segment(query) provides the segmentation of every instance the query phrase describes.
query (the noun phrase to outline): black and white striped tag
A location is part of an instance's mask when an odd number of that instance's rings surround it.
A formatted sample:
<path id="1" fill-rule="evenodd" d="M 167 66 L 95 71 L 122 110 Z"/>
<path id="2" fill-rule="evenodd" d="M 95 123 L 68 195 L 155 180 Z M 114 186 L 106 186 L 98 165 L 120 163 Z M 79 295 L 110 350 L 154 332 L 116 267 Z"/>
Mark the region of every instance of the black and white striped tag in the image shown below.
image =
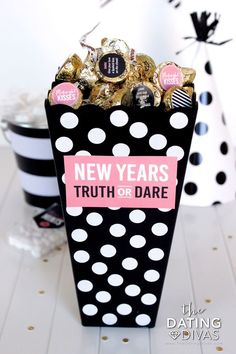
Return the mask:
<path id="1" fill-rule="evenodd" d="M 182 89 L 176 89 L 172 94 L 171 100 L 172 104 L 172 108 L 187 107 L 192 107 L 192 99 L 187 92 Z"/>

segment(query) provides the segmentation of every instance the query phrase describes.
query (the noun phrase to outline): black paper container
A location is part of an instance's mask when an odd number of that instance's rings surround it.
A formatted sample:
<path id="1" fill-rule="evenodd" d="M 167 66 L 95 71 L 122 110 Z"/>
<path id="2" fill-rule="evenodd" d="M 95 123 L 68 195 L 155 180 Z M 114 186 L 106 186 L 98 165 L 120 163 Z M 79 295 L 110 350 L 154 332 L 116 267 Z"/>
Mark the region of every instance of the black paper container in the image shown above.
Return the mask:
<path id="1" fill-rule="evenodd" d="M 192 109 L 183 108 L 169 112 L 164 112 L 155 107 L 136 110 L 122 106 L 117 106 L 105 111 L 99 107 L 92 105 L 83 106 L 76 110 L 64 105 L 50 106 L 46 99 L 45 105 L 59 185 L 67 232 L 75 283 L 81 316 L 82 324 L 86 326 L 153 327 L 155 323 L 162 290 L 179 204 L 197 110 L 197 102 Z M 115 145 L 121 143 L 127 145 L 130 150 L 129 156 L 165 156 L 171 149 L 180 152 L 177 170 L 176 203 L 175 209 L 167 210 L 152 208 L 97 208 L 87 207 L 72 216 L 66 211 L 66 203 L 64 177 L 64 155 L 74 155 L 81 151 L 87 151 L 92 155 L 112 156 L 112 150 Z M 110 114 L 116 110 L 122 110 L 128 114 L 128 123 L 120 127 L 114 126 L 110 120 Z M 88 132 L 94 128 L 100 128 L 105 132 L 106 138 L 104 142 L 99 144 L 93 144 L 88 139 Z M 148 132 L 143 138 L 136 138 L 131 135 L 129 129 L 134 122 L 142 122 L 146 125 Z M 72 112 L 78 117 L 79 123 L 75 128 L 64 128 L 60 117 L 67 112 Z M 162 134 L 167 140 L 167 145 L 161 150 L 153 149 L 149 144 L 149 139 L 155 134 Z M 56 148 L 58 139 L 62 137 L 69 138 L 73 145 L 68 152 L 61 152 Z M 163 223 L 169 230 L 162 236 L 157 236 L 152 228 L 155 223 Z M 130 213 L 137 210 L 140 218 L 136 223 L 130 219 Z M 115 237 L 111 232 L 116 224 L 123 225 L 114 232 L 121 237 Z M 91 225 L 90 219 L 101 222 L 98 226 Z M 152 255 L 158 248 L 160 256 Z M 76 261 L 78 254 L 81 261 Z"/>

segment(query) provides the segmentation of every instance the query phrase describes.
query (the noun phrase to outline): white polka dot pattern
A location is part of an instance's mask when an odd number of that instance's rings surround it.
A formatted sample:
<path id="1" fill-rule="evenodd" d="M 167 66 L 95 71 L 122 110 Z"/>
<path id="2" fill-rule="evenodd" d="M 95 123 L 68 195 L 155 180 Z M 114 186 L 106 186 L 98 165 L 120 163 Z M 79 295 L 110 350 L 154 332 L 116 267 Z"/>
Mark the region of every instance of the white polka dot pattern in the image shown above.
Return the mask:
<path id="1" fill-rule="evenodd" d="M 184 156 L 184 150 L 179 146 L 171 146 L 171 147 L 167 149 L 167 151 L 166 155 L 169 156 L 176 157 L 178 161 L 182 159 Z"/>
<path id="2" fill-rule="evenodd" d="M 61 152 L 69 152 L 73 147 L 73 143 L 71 139 L 67 137 L 61 137 L 57 139 L 55 143 L 56 149 Z"/>
<path id="3" fill-rule="evenodd" d="M 83 292 L 88 292 L 92 290 L 93 289 L 93 285 L 91 281 L 87 280 L 81 280 L 77 285 L 78 289 Z"/>
<path id="4" fill-rule="evenodd" d="M 161 134 L 156 134 L 152 136 L 149 140 L 149 145 L 150 145 L 152 149 L 157 150 L 162 150 L 167 144 L 167 140 L 165 136 Z"/>
<path id="5" fill-rule="evenodd" d="M 63 114 L 60 119 L 60 122 L 63 127 L 67 129 L 71 129 L 75 128 L 78 124 L 79 120 L 75 113 L 69 112 L 67 112 Z"/>
<path id="6" fill-rule="evenodd" d="M 75 252 L 74 257 L 75 261 L 79 263 L 84 263 L 88 261 L 90 257 L 90 255 L 88 254 L 89 253 L 83 250 L 78 250 L 80 251 Z"/>
<path id="7" fill-rule="evenodd" d="M 120 286 L 123 282 L 123 277 L 118 274 L 113 274 L 109 276 L 108 279 L 108 283 L 113 286 Z"/>
<path id="8" fill-rule="evenodd" d="M 156 296 L 150 293 L 146 293 L 148 294 L 144 294 L 141 298 L 141 302 L 146 305 L 153 305 L 157 300 Z"/>
<path id="9" fill-rule="evenodd" d="M 67 207 L 66 210 L 67 214 L 69 214 L 71 216 L 79 216 L 81 213 L 82 215 L 83 209 L 82 207 Z"/>
<path id="10" fill-rule="evenodd" d="M 179 112 L 172 114 L 172 116 L 170 118 L 170 122 L 171 126 L 175 128 L 176 129 L 182 129 L 187 126 L 188 122 L 188 118 L 187 115 L 181 112 Z"/>
<path id="11" fill-rule="evenodd" d="M 106 273 L 108 269 L 107 265 L 105 263 L 101 262 L 97 262 L 93 264 L 92 267 L 92 271 L 96 274 L 101 275 Z"/>
<path id="12" fill-rule="evenodd" d="M 156 261 L 157 261 L 161 260 L 164 256 L 164 252 L 159 248 L 155 248 L 151 249 L 148 253 L 148 256 L 151 260 Z"/>
<path id="13" fill-rule="evenodd" d="M 120 237 L 123 236 L 126 232 L 126 228 L 121 224 L 113 224 L 110 228 L 109 230 L 111 234 L 112 235 L 116 237 Z"/>
<path id="14" fill-rule="evenodd" d="M 132 307 L 128 304 L 123 303 L 123 304 L 118 305 L 117 310 L 117 312 L 121 315 L 129 315 L 132 311 Z"/>
<path id="15" fill-rule="evenodd" d="M 140 248 L 144 246 L 146 242 L 145 238 L 143 236 L 139 235 L 135 235 L 131 237 L 130 242 L 131 246 L 135 248 Z"/>
<path id="16" fill-rule="evenodd" d="M 66 219 L 70 242 L 73 250 L 72 257 L 72 263 L 74 268 L 77 290 L 80 294 L 82 319 L 86 325 L 121 326 L 129 322 L 131 326 L 145 326 L 154 325 L 155 314 L 159 303 L 163 282 L 158 280 L 164 278 L 166 263 L 169 253 L 169 246 L 172 235 L 172 227 L 176 214 L 176 210 L 164 208 L 152 209 L 144 209 L 134 208 L 126 209 L 119 206 L 106 208 L 66 208 Z M 63 169 L 63 162 L 64 154 L 83 156 L 97 155 L 129 156 L 154 156 L 158 155 L 167 156 L 175 156 L 178 160 L 178 170 L 183 171 L 176 176 L 178 180 L 182 185 L 182 176 L 185 162 L 184 155 L 187 156 L 186 139 L 180 139 L 180 130 L 188 129 L 194 125 L 188 113 L 183 112 L 165 113 L 166 117 L 161 125 L 157 124 L 158 120 L 156 114 L 143 110 L 145 114 L 145 120 L 141 112 L 134 112 L 130 109 L 113 108 L 111 113 L 94 108 L 89 114 L 89 120 L 85 106 L 74 113 L 63 111 L 54 121 L 57 128 L 52 133 L 54 143 L 53 148 L 56 152 L 57 160 L 62 159 L 59 166 L 60 185 L 65 188 L 65 177 Z"/>
<path id="17" fill-rule="evenodd" d="M 101 254 L 105 257 L 109 258 L 114 256 L 116 253 L 116 248 L 113 246 L 108 244 L 103 246 L 102 246 L 100 250 Z"/>
<path id="18" fill-rule="evenodd" d="M 135 320 L 138 325 L 142 326 L 146 326 L 150 323 L 151 319 L 150 316 L 149 316 L 146 314 L 141 314 L 137 316 Z"/>
<path id="19" fill-rule="evenodd" d="M 149 282 L 156 282 L 160 277 L 160 275 L 158 271 L 151 269 L 147 271 L 144 274 L 144 279 Z"/>
<path id="20" fill-rule="evenodd" d="M 102 216 L 98 213 L 97 212 L 93 212 L 89 214 L 88 215 L 86 219 L 88 224 L 92 226 L 96 226 L 100 225 L 103 221 L 103 220 Z"/>
<path id="21" fill-rule="evenodd" d="M 144 212 L 142 210 L 136 209 L 132 211 L 131 211 L 129 215 L 129 219 L 134 223 L 141 223 L 145 220 L 146 216 Z"/>
<path id="22" fill-rule="evenodd" d="M 75 229 L 71 234 L 72 239 L 77 242 L 82 242 L 86 240 L 88 236 L 87 232 L 85 230 L 81 229 Z"/>
<path id="23" fill-rule="evenodd" d="M 98 311 L 97 307 L 95 305 L 91 304 L 86 304 L 88 305 L 83 306 L 82 310 L 84 314 L 88 315 L 86 316 L 91 316 L 95 315 Z"/>
<path id="24" fill-rule="evenodd" d="M 111 294 L 109 292 L 105 291 L 99 291 L 96 295 L 97 302 L 98 301 L 102 303 L 106 303 L 110 301 L 111 299 Z"/>
<path id="25" fill-rule="evenodd" d="M 125 293 L 129 296 L 133 297 L 139 295 L 141 291 L 140 287 L 134 284 L 130 284 L 132 285 L 128 285 L 125 289 Z"/>
<path id="26" fill-rule="evenodd" d="M 106 139 L 106 135 L 104 131 L 102 129 L 98 128 L 94 128 L 90 130 L 88 134 L 88 138 L 91 143 L 96 144 L 101 144 Z"/>
<path id="27" fill-rule="evenodd" d="M 79 156 L 90 156 L 91 154 L 86 150 L 81 150 L 75 153 L 77 154 L 74 155 Z"/>
<path id="28" fill-rule="evenodd" d="M 115 145 L 114 144 L 112 151 L 113 155 L 116 156 L 128 156 L 130 154 L 130 150 L 129 146 L 123 143 L 119 143 Z"/>
<path id="29" fill-rule="evenodd" d="M 162 223 L 158 222 L 160 223 L 157 223 L 153 225 L 151 230 L 153 234 L 157 236 L 161 236 L 165 235 L 168 231 L 168 228 L 166 224 Z"/>
<path id="30" fill-rule="evenodd" d="M 140 122 L 135 122 L 137 123 L 133 123 L 130 127 L 130 134 L 134 137 L 139 139 L 144 137 L 148 133 L 148 129 L 146 125 L 144 123 Z"/>
<path id="31" fill-rule="evenodd" d="M 127 270 L 131 270 L 135 269 L 138 265 L 138 263 L 136 259 L 131 257 L 129 257 L 125 258 L 122 262 L 123 269 L 124 267 Z"/>
<path id="32" fill-rule="evenodd" d="M 113 125 L 117 127 L 121 127 L 127 124 L 129 119 L 127 113 L 121 110 L 117 110 L 110 114 L 110 120 Z"/>
<path id="33" fill-rule="evenodd" d="M 105 314 L 102 318 L 103 323 L 107 325 L 114 325 L 117 321 L 117 316 L 111 313 L 106 313 L 108 314 Z"/>

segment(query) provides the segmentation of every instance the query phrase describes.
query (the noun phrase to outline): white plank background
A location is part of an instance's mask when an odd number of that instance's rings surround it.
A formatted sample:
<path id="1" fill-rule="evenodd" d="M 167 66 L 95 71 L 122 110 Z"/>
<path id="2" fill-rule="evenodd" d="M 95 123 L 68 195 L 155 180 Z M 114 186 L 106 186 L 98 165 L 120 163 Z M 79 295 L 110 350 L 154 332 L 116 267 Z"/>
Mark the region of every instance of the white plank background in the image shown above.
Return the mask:
<path id="1" fill-rule="evenodd" d="M 164 287 L 156 325 L 153 329 L 142 328 L 138 329 L 133 328 L 81 327 L 71 268 L 67 245 L 53 252 L 43 259 L 34 259 L 24 251 L 20 251 L 8 245 L 7 238 L 8 231 L 15 222 L 27 222 L 35 212 L 34 208 L 30 207 L 24 202 L 17 175 L 14 158 L 8 148 L 0 148 L 1 175 L 0 202 L 0 354 L 145 354 L 209 354 L 221 352 L 228 354 L 235 354 L 234 333 L 236 313 L 236 202 L 207 208 L 181 207 L 178 218 Z M 223 321 L 218 341 L 192 339 L 186 340 L 171 338 L 166 323 L 168 317 L 182 318 L 181 305 L 191 303 L 195 309 L 206 309 L 204 315 L 211 318 L 218 317 Z"/>

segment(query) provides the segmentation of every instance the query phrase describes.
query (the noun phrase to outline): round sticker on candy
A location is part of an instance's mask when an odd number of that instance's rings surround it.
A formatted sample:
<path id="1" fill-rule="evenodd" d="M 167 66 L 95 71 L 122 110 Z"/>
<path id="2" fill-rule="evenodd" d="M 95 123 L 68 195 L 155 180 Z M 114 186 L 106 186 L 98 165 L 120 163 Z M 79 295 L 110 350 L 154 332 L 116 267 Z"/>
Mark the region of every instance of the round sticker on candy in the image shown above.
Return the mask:
<path id="1" fill-rule="evenodd" d="M 81 105 L 83 97 L 82 93 L 78 87 L 73 84 L 68 82 L 64 82 L 64 83 L 59 84 L 52 89 L 49 95 L 49 98 L 51 105 L 63 104 L 74 108 L 78 108 Z"/>
<path id="2" fill-rule="evenodd" d="M 160 70 L 158 75 L 159 83 L 162 89 L 165 90 L 165 91 L 174 86 L 182 86 L 184 82 L 184 79 L 183 74 L 180 67 L 179 67 L 173 63 L 169 64 L 167 64 L 163 66 Z"/>

